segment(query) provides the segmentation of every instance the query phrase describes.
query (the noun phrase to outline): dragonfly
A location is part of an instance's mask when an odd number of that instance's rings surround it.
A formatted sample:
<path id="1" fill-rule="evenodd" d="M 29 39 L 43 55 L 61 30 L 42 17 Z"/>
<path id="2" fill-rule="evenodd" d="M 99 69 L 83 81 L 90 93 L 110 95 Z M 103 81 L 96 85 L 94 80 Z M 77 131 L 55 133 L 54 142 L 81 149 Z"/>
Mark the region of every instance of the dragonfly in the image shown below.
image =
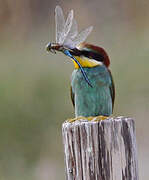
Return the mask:
<path id="1" fill-rule="evenodd" d="M 56 51 L 62 52 L 63 53 L 73 59 L 78 65 L 86 82 L 87 82 L 90 87 L 92 87 L 92 86 L 86 74 L 78 60 L 71 54 L 72 49 L 78 48 L 77 47 L 80 43 L 84 42 L 89 35 L 93 29 L 93 26 L 91 26 L 80 32 L 78 32 L 78 26 L 76 21 L 74 17 L 74 13 L 73 10 L 70 10 L 66 19 L 65 21 L 65 19 L 63 11 L 61 7 L 60 6 L 56 6 L 55 11 L 55 15 L 56 33 L 56 39 L 54 43 L 48 43 L 46 47 L 46 50 L 49 52 L 55 53 L 56 55 Z"/>

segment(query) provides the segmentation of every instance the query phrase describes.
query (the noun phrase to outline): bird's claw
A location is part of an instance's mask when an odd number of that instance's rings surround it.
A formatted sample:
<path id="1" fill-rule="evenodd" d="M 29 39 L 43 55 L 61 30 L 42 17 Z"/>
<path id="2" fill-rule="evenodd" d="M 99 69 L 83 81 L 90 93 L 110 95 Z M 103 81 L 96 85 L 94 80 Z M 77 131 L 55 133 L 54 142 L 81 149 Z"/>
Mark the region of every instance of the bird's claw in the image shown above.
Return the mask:
<path id="1" fill-rule="evenodd" d="M 92 116 L 85 118 L 89 121 L 98 122 L 102 120 L 104 120 L 108 118 L 108 116 Z"/>
<path id="2" fill-rule="evenodd" d="M 78 117 L 76 117 L 71 119 L 67 119 L 65 122 L 73 123 L 74 122 L 80 120 L 86 120 L 86 117 L 80 116 Z"/>
<path id="3" fill-rule="evenodd" d="M 91 121 L 98 122 L 102 120 L 104 120 L 108 118 L 108 116 L 94 116 L 86 117 L 80 116 L 72 119 L 68 119 L 64 122 L 74 123 L 73 122 L 82 120 L 86 120 Z"/>
<path id="4" fill-rule="evenodd" d="M 101 116 L 94 117 L 93 121 L 96 122 L 98 122 L 104 120 L 108 118 L 108 116 L 104 116 L 100 115 Z"/>

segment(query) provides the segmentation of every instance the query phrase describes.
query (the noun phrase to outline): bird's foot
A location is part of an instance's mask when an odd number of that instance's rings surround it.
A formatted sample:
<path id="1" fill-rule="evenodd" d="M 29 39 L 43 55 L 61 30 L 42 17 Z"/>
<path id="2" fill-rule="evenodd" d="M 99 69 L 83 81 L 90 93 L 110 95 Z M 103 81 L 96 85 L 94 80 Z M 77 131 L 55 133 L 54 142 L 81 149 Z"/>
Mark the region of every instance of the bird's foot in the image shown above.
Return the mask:
<path id="1" fill-rule="evenodd" d="M 98 122 L 102 120 L 104 120 L 108 118 L 108 116 L 89 116 L 91 117 L 86 117 L 87 120 L 90 121 Z"/>
<path id="2" fill-rule="evenodd" d="M 102 115 L 94 117 L 93 121 L 96 122 L 100 122 L 98 121 L 104 120 L 110 117 L 106 116 L 103 116 Z"/>
<path id="3" fill-rule="evenodd" d="M 72 123 L 76 121 L 82 120 L 86 120 L 91 121 L 98 122 L 102 120 L 104 120 L 108 118 L 108 116 L 92 116 L 88 117 L 81 116 L 71 119 L 67 119 L 66 122 Z"/>
<path id="4" fill-rule="evenodd" d="M 72 123 L 79 120 L 86 120 L 86 117 L 80 116 L 78 117 L 76 117 L 71 119 L 67 119 L 66 122 Z"/>

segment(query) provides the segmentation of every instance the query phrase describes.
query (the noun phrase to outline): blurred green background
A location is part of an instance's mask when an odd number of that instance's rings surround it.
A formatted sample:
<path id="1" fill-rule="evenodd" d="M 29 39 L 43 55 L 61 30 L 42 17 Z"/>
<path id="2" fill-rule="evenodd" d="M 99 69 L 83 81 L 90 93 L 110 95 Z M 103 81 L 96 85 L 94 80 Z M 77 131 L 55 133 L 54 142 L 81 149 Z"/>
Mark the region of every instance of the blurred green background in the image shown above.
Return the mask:
<path id="1" fill-rule="evenodd" d="M 73 8 L 75 12 L 75 17 L 79 25 L 80 30 L 93 24 L 94 29 L 87 41 L 105 48 L 109 55 L 111 60 L 111 70 L 114 78 L 116 89 L 116 97 L 114 115 L 118 116 L 121 115 L 134 117 L 136 122 L 136 128 L 138 148 L 139 172 L 141 180 L 148 180 L 149 144 L 149 129 L 149 76 L 149 1 L 145 0 L 127 0 L 123 1 L 117 0 L 96 0 L 92 1 L 86 0 L 66 0 L 62 1 L 46 0 L 0 0 L 0 180 L 64 180 L 64 169 L 63 150 L 61 132 L 61 126 L 63 121 L 74 116 L 69 93 L 70 87 L 70 76 L 73 69 L 73 65 L 70 59 L 59 53 L 56 55 L 46 53 L 45 46 L 49 41 L 55 41 L 55 29 L 54 10 L 56 5 L 60 5 L 66 13 Z"/>

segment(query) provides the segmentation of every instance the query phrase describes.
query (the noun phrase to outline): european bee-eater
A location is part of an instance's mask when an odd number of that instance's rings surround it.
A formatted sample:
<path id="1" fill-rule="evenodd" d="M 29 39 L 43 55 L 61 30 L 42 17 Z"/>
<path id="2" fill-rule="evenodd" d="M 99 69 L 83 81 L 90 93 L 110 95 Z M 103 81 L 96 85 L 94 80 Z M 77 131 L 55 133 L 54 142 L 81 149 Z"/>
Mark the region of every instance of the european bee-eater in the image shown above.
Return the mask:
<path id="1" fill-rule="evenodd" d="M 75 115 L 76 117 L 81 116 L 89 117 L 90 116 L 98 116 L 100 115 L 105 116 L 109 116 L 112 114 L 115 94 L 114 85 L 111 73 L 108 67 L 110 63 L 109 58 L 107 54 L 104 49 L 93 45 L 82 43 L 76 49 L 72 50 L 71 54 L 78 60 L 82 67 L 84 71 L 87 75 L 92 87 L 89 86 L 84 80 L 82 76 L 82 74 L 78 65 L 74 60 L 74 63 L 75 69 L 72 74 L 71 89 L 71 96 L 73 104 L 75 108 Z"/>

